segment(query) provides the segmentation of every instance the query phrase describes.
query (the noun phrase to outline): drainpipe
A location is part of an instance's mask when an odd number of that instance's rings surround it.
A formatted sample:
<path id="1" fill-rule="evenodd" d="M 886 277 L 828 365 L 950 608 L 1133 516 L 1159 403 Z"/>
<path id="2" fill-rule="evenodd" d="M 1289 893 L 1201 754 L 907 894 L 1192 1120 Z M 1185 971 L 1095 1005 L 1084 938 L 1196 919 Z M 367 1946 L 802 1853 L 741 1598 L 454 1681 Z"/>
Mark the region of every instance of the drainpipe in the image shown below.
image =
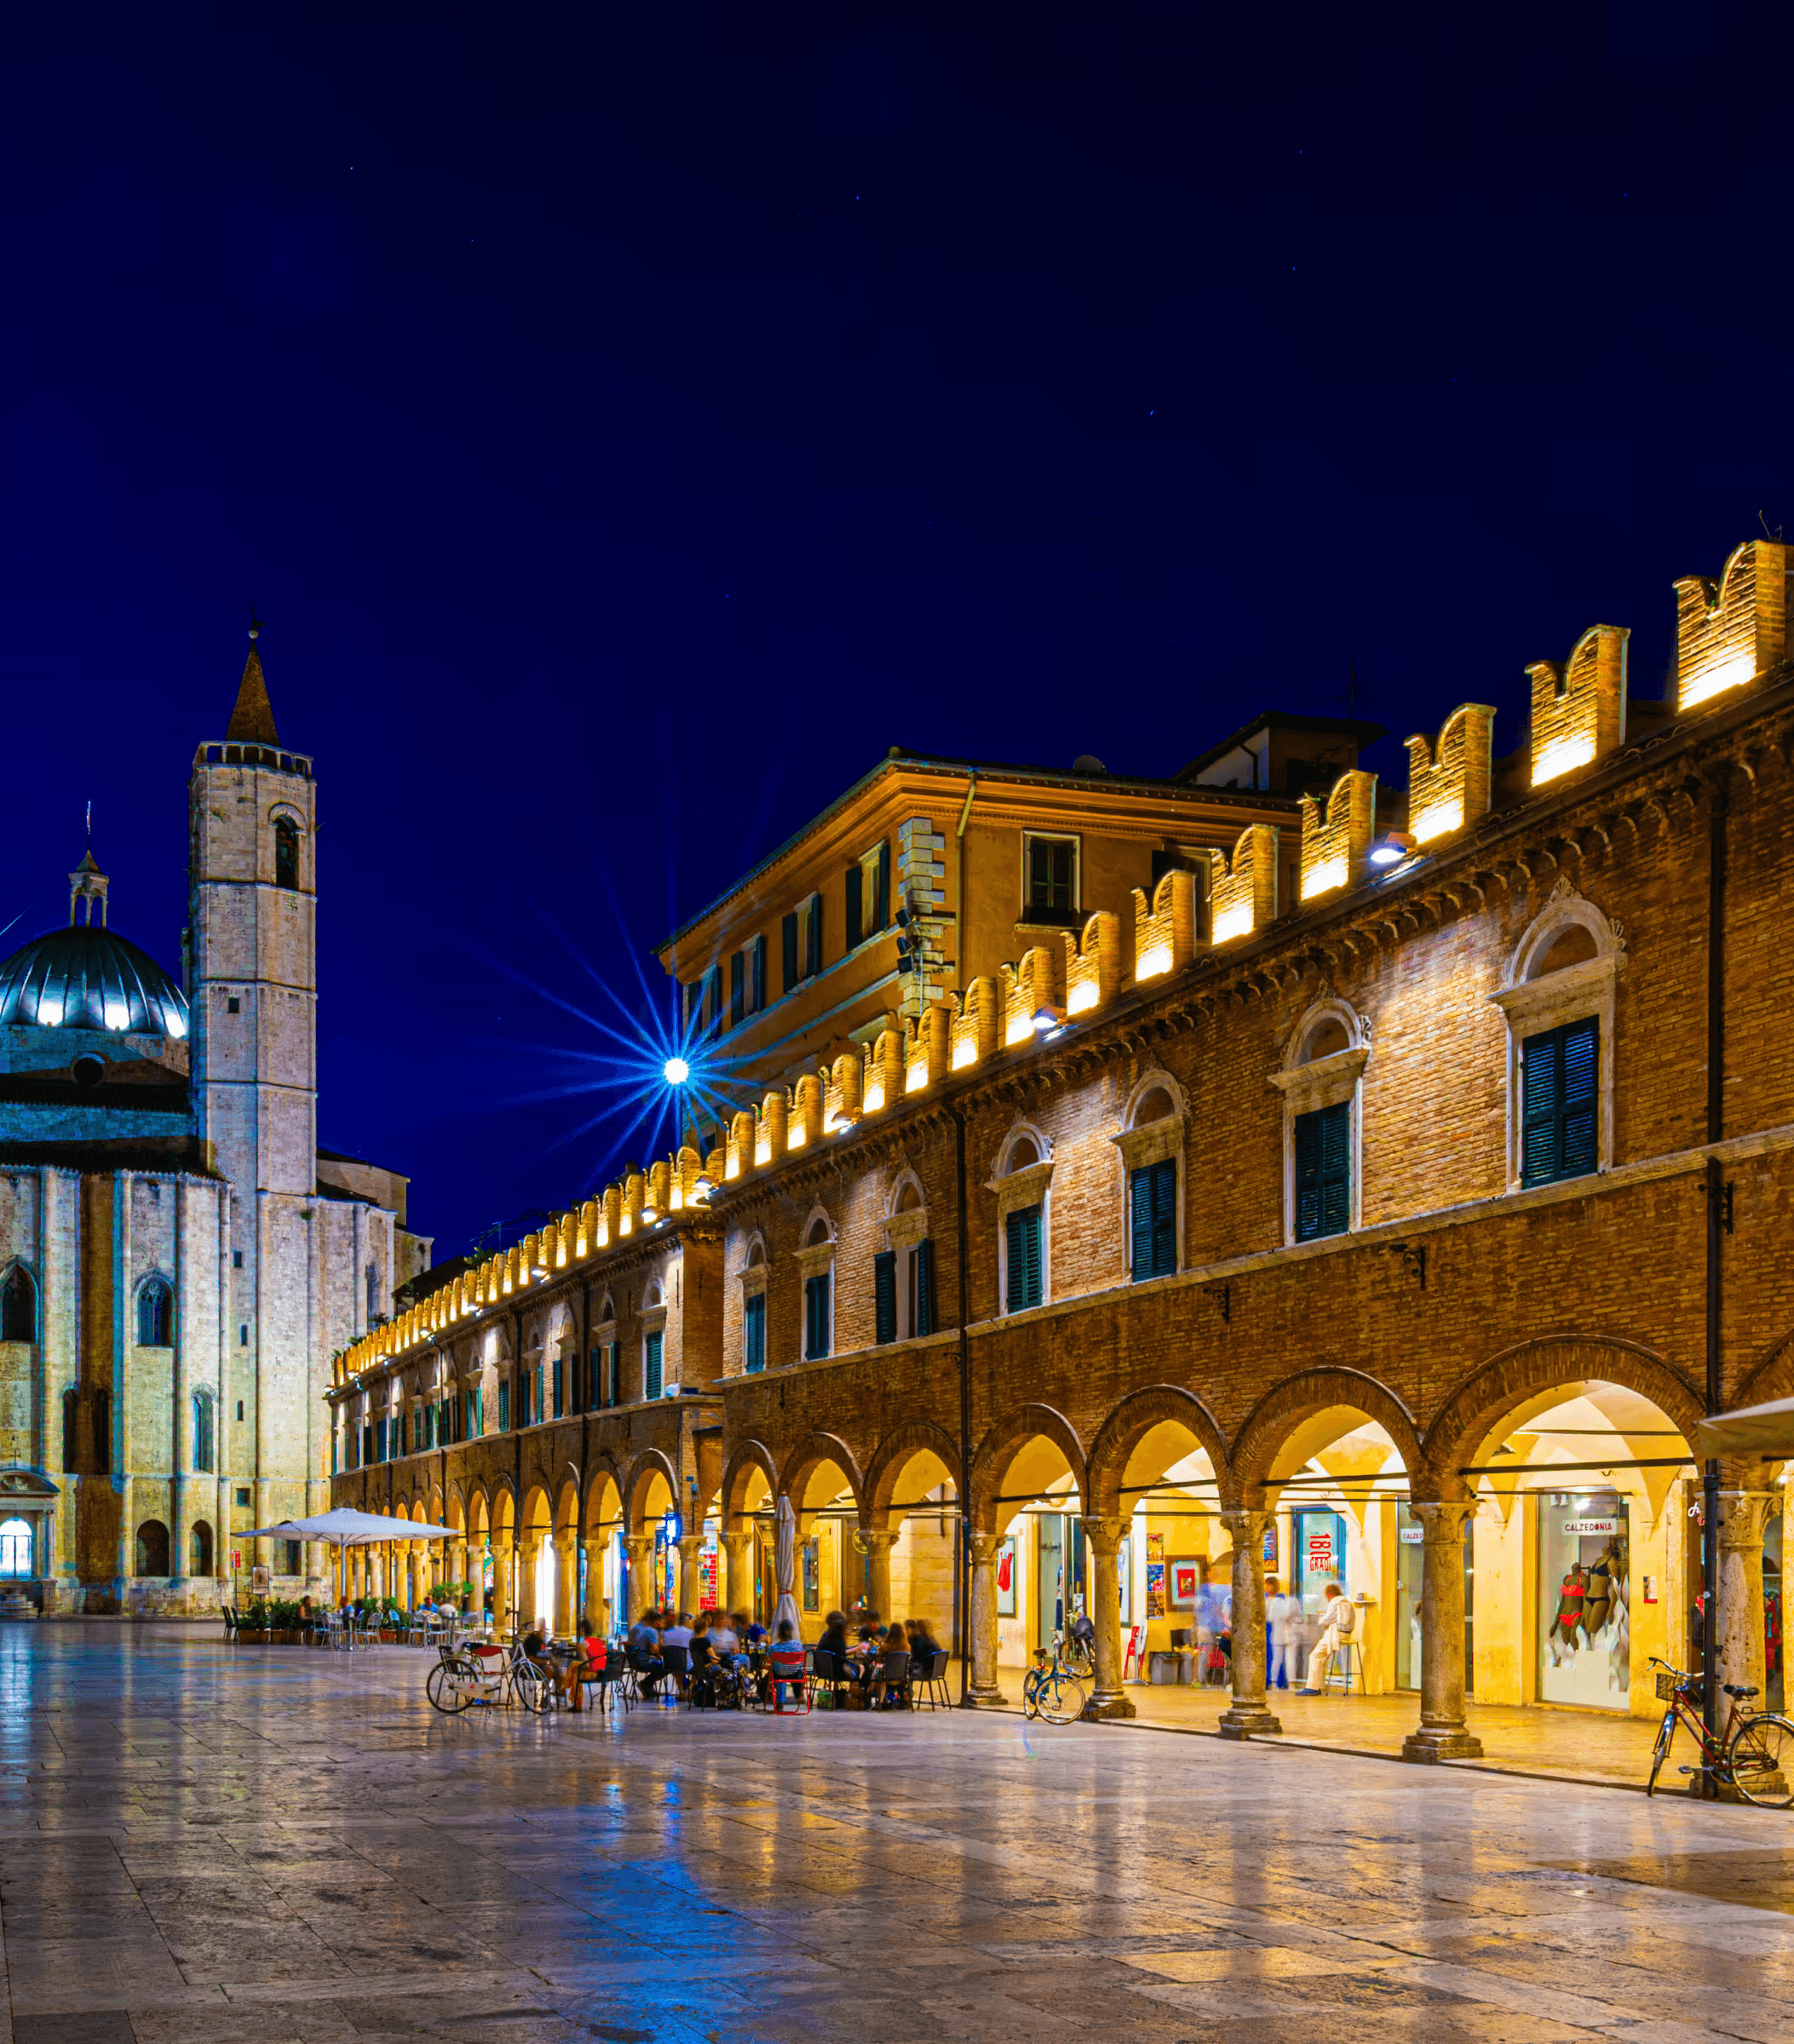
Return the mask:
<path id="1" fill-rule="evenodd" d="M 1710 816 L 1707 956 L 1707 1066 L 1706 1142 L 1713 1145 L 1724 1139 L 1724 911 L 1728 794 L 1722 778 L 1713 788 Z M 1705 1163 L 1705 1409 L 1710 1416 L 1723 1410 L 1722 1331 L 1722 1278 L 1723 1168 L 1720 1159 L 1710 1154 Z M 1717 1738 L 1721 1720 L 1717 1653 L 1718 1539 L 1720 1468 L 1717 1458 L 1707 1457 L 1703 1467 L 1703 1620 L 1704 1719 L 1710 1737 Z M 1707 1797 L 1716 1792 L 1713 1777 L 1697 1777 Z"/>
<path id="2" fill-rule="evenodd" d="M 966 1131 L 962 1105 L 953 1103 L 956 1136 L 958 1362 L 960 1404 L 960 1449 L 957 1593 L 962 1668 L 960 1708 L 969 1708 L 969 1666 L 972 1651 L 972 1617 L 970 1599 L 969 1503 L 970 1500 L 971 1420 L 969 1360 L 969 1228 L 967 1206 Z"/>
<path id="3" fill-rule="evenodd" d="M 965 834 L 976 790 L 977 770 L 972 769 L 956 834 L 957 893 L 955 990 L 963 996 L 967 984 L 967 934 L 966 923 L 968 893 L 966 864 Z"/>

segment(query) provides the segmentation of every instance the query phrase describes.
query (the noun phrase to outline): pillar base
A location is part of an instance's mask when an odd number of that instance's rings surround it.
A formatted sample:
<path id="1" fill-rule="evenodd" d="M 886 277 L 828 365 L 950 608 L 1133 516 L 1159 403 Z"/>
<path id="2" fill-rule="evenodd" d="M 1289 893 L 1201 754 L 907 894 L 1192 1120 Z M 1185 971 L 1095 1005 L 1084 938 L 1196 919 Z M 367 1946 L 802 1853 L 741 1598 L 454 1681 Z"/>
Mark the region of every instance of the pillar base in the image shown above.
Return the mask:
<path id="1" fill-rule="evenodd" d="M 1081 1715 L 1084 1721 L 1134 1719 L 1137 1716 L 1137 1708 L 1131 1700 L 1118 1690 L 1094 1693 Z"/>
<path id="2" fill-rule="evenodd" d="M 1446 1760 L 1481 1759 L 1484 1754 L 1481 1742 L 1462 1726 L 1423 1726 L 1408 1735 L 1400 1751 L 1403 1760 L 1423 1764 L 1435 1764 Z"/>
<path id="3" fill-rule="evenodd" d="M 1243 1740 L 1257 1736 L 1281 1735 L 1283 1729 L 1280 1720 L 1265 1707 L 1234 1705 L 1222 1714 L 1217 1722 L 1221 1736 L 1229 1739 Z"/>
<path id="4" fill-rule="evenodd" d="M 970 1688 L 965 1707 L 991 1708 L 1008 1707 L 1008 1699 L 996 1685 L 983 1688 L 975 1685 Z"/>

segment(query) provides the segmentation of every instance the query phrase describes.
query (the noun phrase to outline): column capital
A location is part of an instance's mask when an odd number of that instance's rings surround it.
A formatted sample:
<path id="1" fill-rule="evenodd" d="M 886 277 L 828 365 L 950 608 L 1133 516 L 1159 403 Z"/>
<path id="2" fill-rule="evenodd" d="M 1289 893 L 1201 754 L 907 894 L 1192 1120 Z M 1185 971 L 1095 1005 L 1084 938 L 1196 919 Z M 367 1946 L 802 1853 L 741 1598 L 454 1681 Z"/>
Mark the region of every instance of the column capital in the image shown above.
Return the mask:
<path id="1" fill-rule="evenodd" d="M 655 1544 L 655 1536 L 651 1533 L 625 1535 L 624 1541 L 626 1549 L 632 1559 L 639 1556 L 652 1553 Z"/>
<path id="2" fill-rule="evenodd" d="M 1769 1519 L 1783 1508 L 1783 1495 L 1780 1490 L 1722 1490 L 1718 1492 L 1719 1516 L 1717 1525 L 1718 1543 L 1722 1551 L 1759 1547 Z"/>
<path id="3" fill-rule="evenodd" d="M 1476 1499 L 1452 1501 L 1412 1501 L 1410 1508 L 1421 1521 L 1423 1547 L 1442 1546 L 1462 1542 L 1463 1526 L 1478 1511 Z"/>
<path id="4" fill-rule="evenodd" d="M 998 1546 L 1003 1536 L 995 1533 L 969 1531 L 968 1539 L 972 1556 L 975 1561 L 987 1565 L 995 1561 Z"/>
<path id="5" fill-rule="evenodd" d="M 1085 1515 L 1080 1519 L 1087 1538 L 1100 1553 L 1108 1553 L 1118 1550 L 1121 1539 L 1124 1537 L 1131 1524 L 1130 1517 Z"/>
<path id="6" fill-rule="evenodd" d="M 1232 1537 L 1236 1548 L 1245 1543 L 1255 1544 L 1262 1553 L 1263 1533 L 1276 1515 L 1270 1508 L 1246 1507 L 1224 1507 L 1218 1513 L 1222 1524 Z"/>
<path id="7" fill-rule="evenodd" d="M 861 1551 L 872 1552 L 881 1547 L 888 1549 L 894 1546 L 900 1536 L 900 1530 L 895 1530 L 886 1528 L 868 1528 L 861 1526 L 854 1529 L 854 1538 L 864 1546 Z"/>

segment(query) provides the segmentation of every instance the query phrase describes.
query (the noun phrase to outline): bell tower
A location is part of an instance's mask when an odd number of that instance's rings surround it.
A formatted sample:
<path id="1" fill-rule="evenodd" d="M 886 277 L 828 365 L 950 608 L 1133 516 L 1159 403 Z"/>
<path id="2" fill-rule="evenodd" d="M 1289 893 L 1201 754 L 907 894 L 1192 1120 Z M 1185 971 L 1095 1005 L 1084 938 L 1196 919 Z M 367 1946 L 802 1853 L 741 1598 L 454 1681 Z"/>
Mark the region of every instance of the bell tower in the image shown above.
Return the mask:
<path id="1" fill-rule="evenodd" d="M 225 738 L 199 746 L 190 779 L 188 986 L 192 1035 L 192 1098 L 197 1133 L 232 1186 L 226 1411 L 221 1417 L 221 1484 L 253 1479 L 253 1515 L 234 1507 L 221 1523 L 233 1532 L 313 1509 L 323 1492 L 321 1456 L 311 1453 L 317 1400 L 312 1231 L 316 1191 L 315 788 L 310 759 L 281 748 L 257 645 L 257 620 Z M 284 1557 L 265 1557 L 284 1574 Z"/>

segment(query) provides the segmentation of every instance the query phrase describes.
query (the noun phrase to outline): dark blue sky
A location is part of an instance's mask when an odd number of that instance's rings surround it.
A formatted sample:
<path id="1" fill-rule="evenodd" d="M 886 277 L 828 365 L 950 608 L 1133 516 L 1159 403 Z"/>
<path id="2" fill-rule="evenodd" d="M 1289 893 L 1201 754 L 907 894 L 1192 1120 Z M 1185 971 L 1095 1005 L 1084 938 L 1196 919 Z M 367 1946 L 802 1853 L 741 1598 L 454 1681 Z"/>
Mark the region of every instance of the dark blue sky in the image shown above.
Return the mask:
<path id="1" fill-rule="evenodd" d="M 1789 45 L 1779 16 L 1616 4 L 1486 16 L 1480 37 L 1379 25 L 1362 10 L 1091 9 L 1084 20 L 727 10 L 348 10 L 285 17 L 12 14 L 0 36 L 1 667 L 9 793 L 0 901 L 14 942 L 61 921 L 89 798 L 121 929 L 174 967 L 184 910 L 184 777 L 196 742 L 222 734 L 255 601 L 282 737 L 319 760 L 323 1141 L 413 1173 L 412 1218 L 451 1252 L 487 1221 L 584 1194 L 619 1161 L 616 1126 L 566 1140 L 594 1103 L 533 1101 L 590 1033 L 519 979 L 588 1003 L 586 962 L 638 1003 L 631 961 L 895 743 L 948 753 L 1167 772 L 1259 705 L 1343 711 L 1348 663 L 1391 736 L 1371 762 L 1400 778 L 1400 738 L 1469 698 L 1499 704 L 1498 750 L 1521 737 L 1526 661 L 1562 655 L 1596 619 L 1633 626 L 1633 692 L 1662 692 L 1676 574 L 1716 571 L 1732 543 L 1794 517 L 1790 489 Z"/>

